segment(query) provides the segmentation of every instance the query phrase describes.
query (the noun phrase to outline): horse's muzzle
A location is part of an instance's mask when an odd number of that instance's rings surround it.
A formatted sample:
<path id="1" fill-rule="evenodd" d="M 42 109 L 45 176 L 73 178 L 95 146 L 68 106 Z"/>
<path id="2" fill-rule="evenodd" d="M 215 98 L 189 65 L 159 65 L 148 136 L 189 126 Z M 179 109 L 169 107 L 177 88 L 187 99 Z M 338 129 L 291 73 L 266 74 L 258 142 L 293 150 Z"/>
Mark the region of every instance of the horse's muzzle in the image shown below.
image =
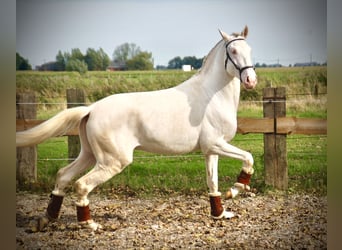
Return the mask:
<path id="1" fill-rule="evenodd" d="M 257 81 L 256 77 L 251 77 L 247 76 L 246 79 L 245 83 L 244 81 L 243 84 L 244 88 L 247 89 L 251 89 L 255 88 L 256 84 L 257 86 Z"/>

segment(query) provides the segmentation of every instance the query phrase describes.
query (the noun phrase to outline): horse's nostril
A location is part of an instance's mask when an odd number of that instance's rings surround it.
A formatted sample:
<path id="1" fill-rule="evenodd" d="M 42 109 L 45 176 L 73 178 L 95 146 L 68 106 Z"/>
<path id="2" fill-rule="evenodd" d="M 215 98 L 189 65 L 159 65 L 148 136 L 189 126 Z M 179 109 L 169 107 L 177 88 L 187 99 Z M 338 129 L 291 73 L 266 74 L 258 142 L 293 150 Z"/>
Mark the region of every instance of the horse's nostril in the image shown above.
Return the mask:
<path id="1" fill-rule="evenodd" d="M 247 78 L 247 83 L 250 83 L 250 80 L 248 75 Z"/>

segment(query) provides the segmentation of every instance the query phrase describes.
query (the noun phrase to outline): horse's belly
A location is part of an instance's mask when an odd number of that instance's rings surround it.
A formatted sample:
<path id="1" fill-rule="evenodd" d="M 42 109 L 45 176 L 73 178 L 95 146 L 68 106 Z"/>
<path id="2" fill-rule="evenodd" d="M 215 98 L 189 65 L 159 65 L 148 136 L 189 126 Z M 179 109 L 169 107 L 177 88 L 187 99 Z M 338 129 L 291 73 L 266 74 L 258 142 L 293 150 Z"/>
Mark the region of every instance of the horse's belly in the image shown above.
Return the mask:
<path id="1" fill-rule="evenodd" d="M 185 142 L 187 141 L 185 139 L 183 143 L 182 143 L 177 142 L 173 141 L 163 141 L 162 143 L 158 142 L 148 141 L 141 144 L 136 148 L 141 150 L 153 153 L 170 155 L 179 154 L 183 154 L 195 151 L 199 149 L 199 144 L 197 143 L 190 142 L 184 143 Z"/>
<path id="2" fill-rule="evenodd" d="M 139 148 L 151 152 L 165 154 L 180 154 L 194 151 L 199 148 L 198 137 L 199 139 L 197 128 L 188 126 L 188 128 L 173 126 L 170 123 L 168 127 L 166 124 L 158 124 L 159 126 L 146 126 L 149 128 L 142 131 L 139 137 Z M 169 122 L 172 123 L 172 121 Z"/>

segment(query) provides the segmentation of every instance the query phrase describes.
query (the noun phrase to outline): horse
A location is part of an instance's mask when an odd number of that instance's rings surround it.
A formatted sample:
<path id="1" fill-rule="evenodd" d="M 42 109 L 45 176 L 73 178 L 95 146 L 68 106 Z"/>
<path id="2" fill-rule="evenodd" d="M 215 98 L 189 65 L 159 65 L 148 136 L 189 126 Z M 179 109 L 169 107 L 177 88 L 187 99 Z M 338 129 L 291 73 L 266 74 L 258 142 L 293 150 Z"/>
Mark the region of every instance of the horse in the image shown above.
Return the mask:
<path id="1" fill-rule="evenodd" d="M 201 69 L 189 79 L 174 87 L 154 91 L 113 94 L 88 105 L 66 109 L 39 125 L 28 130 L 16 132 L 16 146 L 21 147 L 38 144 L 49 138 L 63 135 L 73 129 L 78 127 L 81 147 L 78 157 L 70 164 L 60 169 L 57 173 L 55 185 L 50 195 L 50 199 L 45 213 L 39 220 L 39 230 L 43 228 L 50 222 L 58 219 L 66 188 L 73 178 L 93 167 L 90 171 L 77 180 L 74 184 L 76 195 L 75 205 L 78 223 L 83 227 L 96 231 L 102 227 L 93 220 L 90 213 L 88 194 L 97 186 L 105 182 L 118 174 L 133 161 L 133 150 L 141 150 L 154 153 L 172 155 L 200 151 L 205 156 L 206 176 L 210 208 L 210 216 L 215 219 L 229 219 L 235 216 L 232 212 L 225 210 L 221 202 L 222 193 L 218 190 L 218 162 L 219 156 L 230 157 L 241 160 L 243 164 L 236 182 L 226 193 L 226 198 L 234 198 L 242 191 L 249 190 L 250 178 L 254 171 L 252 154 L 229 144 L 236 133 L 237 127 L 237 112 L 240 95 L 240 85 L 247 89 L 253 89 L 257 83 L 257 76 L 251 60 L 251 49 L 246 40 L 249 27 L 245 26 L 242 32 L 229 35 L 219 29 L 222 38 L 211 50 L 205 58 Z"/>

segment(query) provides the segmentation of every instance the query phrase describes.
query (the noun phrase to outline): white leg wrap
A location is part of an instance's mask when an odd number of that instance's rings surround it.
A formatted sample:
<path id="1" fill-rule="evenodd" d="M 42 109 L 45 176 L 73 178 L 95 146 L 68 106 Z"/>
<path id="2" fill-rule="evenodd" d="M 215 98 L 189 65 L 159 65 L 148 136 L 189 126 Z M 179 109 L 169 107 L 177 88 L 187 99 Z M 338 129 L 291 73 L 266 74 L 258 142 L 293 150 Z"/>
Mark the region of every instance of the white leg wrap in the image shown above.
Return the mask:
<path id="1" fill-rule="evenodd" d="M 57 189 L 56 189 L 52 191 L 52 194 L 58 196 L 65 196 L 65 192 Z"/>
<path id="2" fill-rule="evenodd" d="M 242 170 L 246 173 L 250 175 L 252 175 L 254 172 L 254 168 L 252 167 L 242 167 Z"/>
<path id="3" fill-rule="evenodd" d="M 246 191 L 250 191 L 250 186 L 246 184 L 241 184 L 243 183 L 236 182 L 234 185 L 235 188 L 239 189 L 239 191 L 246 190 Z"/>
<path id="4" fill-rule="evenodd" d="M 75 205 L 80 207 L 84 207 L 89 205 L 89 200 L 87 198 L 83 198 L 82 200 L 75 202 Z"/>
<path id="5" fill-rule="evenodd" d="M 212 193 L 209 193 L 209 196 L 214 197 L 221 196 L 221 192 L 216 192 Z"/>

